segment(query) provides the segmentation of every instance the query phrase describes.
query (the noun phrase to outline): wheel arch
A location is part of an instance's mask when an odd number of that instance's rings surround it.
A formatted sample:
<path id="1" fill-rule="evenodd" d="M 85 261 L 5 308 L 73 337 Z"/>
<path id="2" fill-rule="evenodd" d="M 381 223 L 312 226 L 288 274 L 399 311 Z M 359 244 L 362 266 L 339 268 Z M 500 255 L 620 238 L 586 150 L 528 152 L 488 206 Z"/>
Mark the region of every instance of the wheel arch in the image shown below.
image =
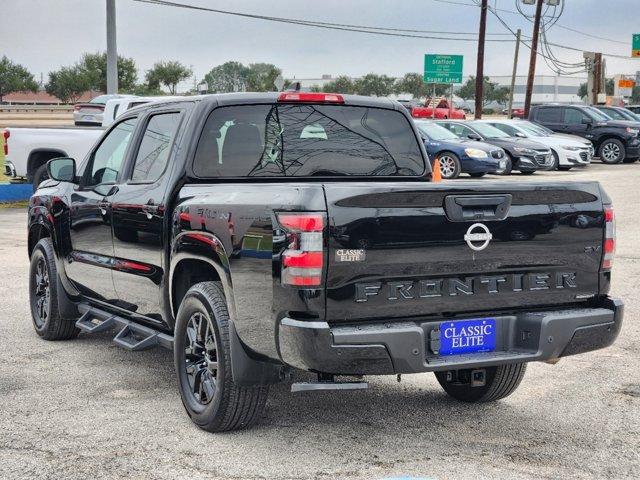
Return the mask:
<path id="1" fill-rule="evenodd" d="M 611 139 L 614 139 L 620 141 L 626 149 L 626 142 L 624 138 L 615 133 L 607 133 L 602 135 L 596 140 L 591 140 L 597 153 L 602 144 Z"/>
<path id="2" fill-rule="evenodd" d="M 209 232 L 195 231 L 184 231 L 173 238 L 170 256 L 169 283 L 170 307 L 174 317 L 178 310 L 182 297 L 191 285 L 203 281 L 221 281 L 227 301 L 231 320 L 235 322 L 236 316 L 235 303 L 229 266 L 229 259 L 222 242 L 217 236 Z M 192 271 L 190 267 L 202 267 L 202 272 Z M 185 278 L 196 280 L 193 284 L 185 283 Z"/>
<path id="3" fill-rule="evenodd" d="M 53 158 L 66 157 L 67 153 L 60 149 L 50 148 L 38 148 L 30 151 L 27 161 L 27 177 L 32 180 L 34 175 L 38 168 Z"/>
<path id="4" fill-rule="evenodd" d="M 170 295 L 170 305 L 175 318 L 181 301 L 188 290 L 193 284 L 205 281 L 219 281 L 222 285 L 225 296 L 230 319 L 229 326 L 232 374 L 236 384 L 246 386 L 264 385 L 280 382 L 282 374 L 282 368 L 280 364 L 262 361 L 253 357 L 248 349 L 241 340 L 235 328 L 235 322 L 237 318 L 233 288 L 229 267 L 229 260 L 222 243 L 216 236 L 207 232 L 183 232 L 174 239 L 171 256 L 170 279 L 169 291 Z"/>

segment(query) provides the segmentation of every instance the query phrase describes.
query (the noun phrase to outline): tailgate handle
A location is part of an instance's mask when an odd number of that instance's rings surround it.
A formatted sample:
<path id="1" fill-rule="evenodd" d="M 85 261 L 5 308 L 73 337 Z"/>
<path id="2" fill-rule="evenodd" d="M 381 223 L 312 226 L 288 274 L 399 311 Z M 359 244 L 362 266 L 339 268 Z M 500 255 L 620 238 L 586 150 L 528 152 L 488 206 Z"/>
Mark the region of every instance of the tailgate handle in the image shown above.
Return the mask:
<path id="1" fill-rule="evenodd" d="M 502 195 L 484 195 L 480 196 L 464 195 L 452 195 L 445 197 L 445 211 L 449 220 L 454 221 L 500 220 L 505 219 L 508 214 L 512 201 L 512 194 L 504 194 Z"/>

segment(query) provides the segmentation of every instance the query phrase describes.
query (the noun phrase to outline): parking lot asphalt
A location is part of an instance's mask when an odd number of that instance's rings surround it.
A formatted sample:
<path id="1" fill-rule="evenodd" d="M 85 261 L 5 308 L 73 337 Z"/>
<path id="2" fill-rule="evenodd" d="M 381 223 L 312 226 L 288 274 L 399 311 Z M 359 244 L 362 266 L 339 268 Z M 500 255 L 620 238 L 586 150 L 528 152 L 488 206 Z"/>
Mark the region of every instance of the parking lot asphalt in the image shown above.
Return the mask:
<path id="1" fill-rule="evenodd" d="M 369 391 L 290 394 L 288 384 L 273 388 L 263 420 L 251 430 L 215 435 L 198 430 L 184 412 L 176 384 L 171 353 L 161 349 L 135 353 L 115 347 L 108 332 L 64 342 L 44 342 L 34 333 L 29 316 L 25 210 L 0 209 L 0 291 L 2 295 L 0 326 L 0 478 L 144 478 L 283 479 L 306 478 L 374 479 L 405 477 L 448 479 L 519 478 L 638 478 L 640 464 L 640 300 L 636 292 L 640 289 L 640 164 L 608 166 L 596 163 L 584 171 L 538 173 L 532 176 L 488 177 L 481 182 L 600 180 L 613 200 L 617 218 L 618 240 L 611 293 L 626 301 L 625 323 L 619 338 L 612 348 L 561 360 L 557 365 L 530 364 L 520 389 L 501 402 L 474 406 L 458 403 L 445 396 L 432 374 L 406 375 L 399 384 L 394 377 L 371 377 Z"/>

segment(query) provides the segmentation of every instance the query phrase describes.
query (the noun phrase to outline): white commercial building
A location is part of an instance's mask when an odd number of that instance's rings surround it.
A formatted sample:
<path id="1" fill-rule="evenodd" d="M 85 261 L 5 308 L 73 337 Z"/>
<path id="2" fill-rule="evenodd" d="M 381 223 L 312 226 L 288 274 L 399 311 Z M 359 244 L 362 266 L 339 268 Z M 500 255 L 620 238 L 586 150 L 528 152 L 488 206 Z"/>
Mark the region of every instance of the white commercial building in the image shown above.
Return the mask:
<path id="1" fill-rule="evenodd" d="M 583 103 L 583 101 L 578 95 L 580 85 L 587 82 L 587 77 L 569 76 L 537 75 L 535 78 L 532 99 L 532 103 L 547 103 L 551 102 L 564 103 Z M 290 78 L 291 81 L 300 83 L 302 89 L 309 89 L 314 86 L 322 87 L 327 83 L 335 79 L 332 75 L 327 74 L 317 78 Z M 516 77 L 514 92 L 514 105 L 520 105 L 524 104 L 524 100 L 527 80 L 526 76 L 522 75 Z M 510 87 L 511 81 L 511 76 L 490 76 L 490 81 L 498 84 L 502 86 Z M 467 76 L 463 80 L 465 83 L 469 77 Z M 358 78 L 352 78 L 353 81 Z"/>

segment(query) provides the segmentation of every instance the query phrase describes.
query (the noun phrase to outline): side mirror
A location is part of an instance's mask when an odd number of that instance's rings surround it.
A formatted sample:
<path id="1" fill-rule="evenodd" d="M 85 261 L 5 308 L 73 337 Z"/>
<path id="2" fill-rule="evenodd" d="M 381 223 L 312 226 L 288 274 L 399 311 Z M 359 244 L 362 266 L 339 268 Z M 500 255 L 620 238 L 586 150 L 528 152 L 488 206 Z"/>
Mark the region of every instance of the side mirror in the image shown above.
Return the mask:
<path id="1" fill-rule="evenodd" d="M 76 178 L 76 164 L 74 159 L 65 157 L 51 159 L 47 163 L 47 172 L 50 178 L 57 181 L 70 182 L 75 182 Z"/>
<path id="2" fill-rule="evenodd" d="M 516 137 L 523 138 L 527 138 L 525 134 L 521 132 L 516 132 L 515 135 Z"/>
<path id="3" fill-rule="evenodd" d="M 476 141 L 480 141 L 482 140 L 480 136 L 474 133 L 470 133 L 472 134 L 468 134 L 467 137 L 468 139 Z"/>
<path id="4" fill-rule="evenodd" d="M 581 122 L 581 123 L 586 125 L 590 125 L 594 122 L 591 119 L 587 118 L 583 118 Z"/>

